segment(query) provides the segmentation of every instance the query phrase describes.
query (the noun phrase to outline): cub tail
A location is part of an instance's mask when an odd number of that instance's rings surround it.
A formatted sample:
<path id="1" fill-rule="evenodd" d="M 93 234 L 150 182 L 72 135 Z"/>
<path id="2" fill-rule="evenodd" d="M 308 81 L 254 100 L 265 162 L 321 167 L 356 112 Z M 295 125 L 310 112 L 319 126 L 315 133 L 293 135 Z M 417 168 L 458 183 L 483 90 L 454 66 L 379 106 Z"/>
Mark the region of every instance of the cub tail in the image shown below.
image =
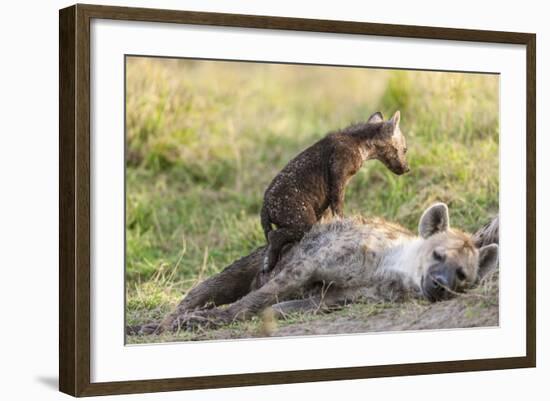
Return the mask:
<path id="1" fill-rule="evenodd" d="M 261 222 L 261 223 L 267 243 L 268 241 L 268 236 L 269 232 L 273 230 L 273 229 L 267 208 L 266 209 L 265 203 L 262 207 L 260 214 Z"/>

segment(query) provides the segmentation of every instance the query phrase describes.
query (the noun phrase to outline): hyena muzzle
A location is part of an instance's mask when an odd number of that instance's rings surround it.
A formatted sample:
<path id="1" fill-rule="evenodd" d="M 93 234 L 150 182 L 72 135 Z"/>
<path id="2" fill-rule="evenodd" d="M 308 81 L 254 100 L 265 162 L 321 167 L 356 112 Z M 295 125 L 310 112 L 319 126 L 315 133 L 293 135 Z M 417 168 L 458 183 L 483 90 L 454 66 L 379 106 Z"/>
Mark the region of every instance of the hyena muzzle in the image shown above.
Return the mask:
<path id="1" fill-rule="evenodd" d="M 130 332 L 147 334 L 167 330 L 192 329 L 198 327 L 213 327 L 250 317 L 270 306 L 281 315 L 290 311 L 326 308 L 366 300 L 398 302 L 413 298 L 423 298 L 433 302 L 447 299 L 474 286 L 479 279 L 498 264 L 498 245 L 493 243 L 477 248 L 471 235 L 449 227 L 448 207 L 441 202 L 428 208 L 421 217 L 417 236 L 399 225 L 379 219 L 349 218 L 316 224 L 301 241 L 284 254 L 269 280 L 260 287 L 254 278 L 261 273 L 263 248 L 236 262 L 217 275 L 206 280 L 189 292 L 176 309 L 161 322 L 144 326 Z M 230 304 L 225 308 L 218 308 L 223 304 Z"/>

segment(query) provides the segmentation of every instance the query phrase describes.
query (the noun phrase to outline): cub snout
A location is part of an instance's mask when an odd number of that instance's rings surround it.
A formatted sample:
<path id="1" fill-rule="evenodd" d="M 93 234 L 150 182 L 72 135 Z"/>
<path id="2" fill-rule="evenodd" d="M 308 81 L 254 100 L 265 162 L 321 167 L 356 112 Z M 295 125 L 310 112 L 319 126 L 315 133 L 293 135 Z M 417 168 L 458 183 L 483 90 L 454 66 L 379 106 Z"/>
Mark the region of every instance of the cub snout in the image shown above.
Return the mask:
<path id="1" fill-rule="evenodd" d="M 397 174 L 401 175 L 406 173 L 410 172 L 410 166 L 409 168 L 408 164 L 404 164 L 406 165 L 401 166 L 401 168 Z"/>
<path id="2" fill-rule="evenodd" d="M 394 174 L 398 175 L 402 175 L 406 173 L 410 172 L 410 167 L 409 169 L 408 163 L 398 163 L 400 164 L 389 165 L 390 169 Z"/>

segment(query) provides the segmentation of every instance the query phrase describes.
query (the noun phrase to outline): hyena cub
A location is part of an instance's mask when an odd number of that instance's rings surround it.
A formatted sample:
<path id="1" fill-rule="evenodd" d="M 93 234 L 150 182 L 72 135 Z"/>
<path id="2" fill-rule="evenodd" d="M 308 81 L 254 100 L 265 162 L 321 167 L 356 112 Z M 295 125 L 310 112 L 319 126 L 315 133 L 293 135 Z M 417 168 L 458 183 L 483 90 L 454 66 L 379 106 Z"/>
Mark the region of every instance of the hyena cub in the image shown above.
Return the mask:
<path id="1" fill-rule="evenodd" d="M 366 122 L 352 125 L 342 130 L 330 133 L 292 159 L 272 181 L 265 192 L 263 206 L 261 212 L 261 222 L 268 245 L 268 250 L 264 264 L 264 273 L 271 271 L 276 264 L 285 245 L 299 241 L 323 215 L 328 207 L 335 216 L 343 217 L 345 187 L 352 176 L 356 174 L 366 160 L 378 159 L 394 173 L 400 175 L 410 171 L 406 159 L 407 148 L 405 139 L 399 128 L 400 114 L 398 110 L 390 120 L 384 121 L 382 114 L 376 111 Z"/>

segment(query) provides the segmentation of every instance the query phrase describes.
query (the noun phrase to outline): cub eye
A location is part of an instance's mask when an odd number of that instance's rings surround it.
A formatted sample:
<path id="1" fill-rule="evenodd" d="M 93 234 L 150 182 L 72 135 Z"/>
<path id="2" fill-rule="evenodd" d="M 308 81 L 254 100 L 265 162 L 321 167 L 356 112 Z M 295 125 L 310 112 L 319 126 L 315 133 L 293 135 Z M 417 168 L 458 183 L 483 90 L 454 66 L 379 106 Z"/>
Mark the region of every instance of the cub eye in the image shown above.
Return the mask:
<path id="1" fill-rule="evenodd" d="M 464 281 L 466 279 L 466 275 L 463 269 L 462 268 L 458 268 L 456 271 L 456 275 L 457 277 L 460 281 Z"/>
<path id="2" fill-rule="evenodd" d="M 433 252 L 433 257 L 435 260 L 440 262 L 444 260 L 445 258 L 445 254 L 439 249 L 435 249 Z"/>
<path id="3" fill-rule="evenodd" d="M 404 149 L 404 153 L 406 154 L 408 150 L 408 149 L 406 146 Z"/>

